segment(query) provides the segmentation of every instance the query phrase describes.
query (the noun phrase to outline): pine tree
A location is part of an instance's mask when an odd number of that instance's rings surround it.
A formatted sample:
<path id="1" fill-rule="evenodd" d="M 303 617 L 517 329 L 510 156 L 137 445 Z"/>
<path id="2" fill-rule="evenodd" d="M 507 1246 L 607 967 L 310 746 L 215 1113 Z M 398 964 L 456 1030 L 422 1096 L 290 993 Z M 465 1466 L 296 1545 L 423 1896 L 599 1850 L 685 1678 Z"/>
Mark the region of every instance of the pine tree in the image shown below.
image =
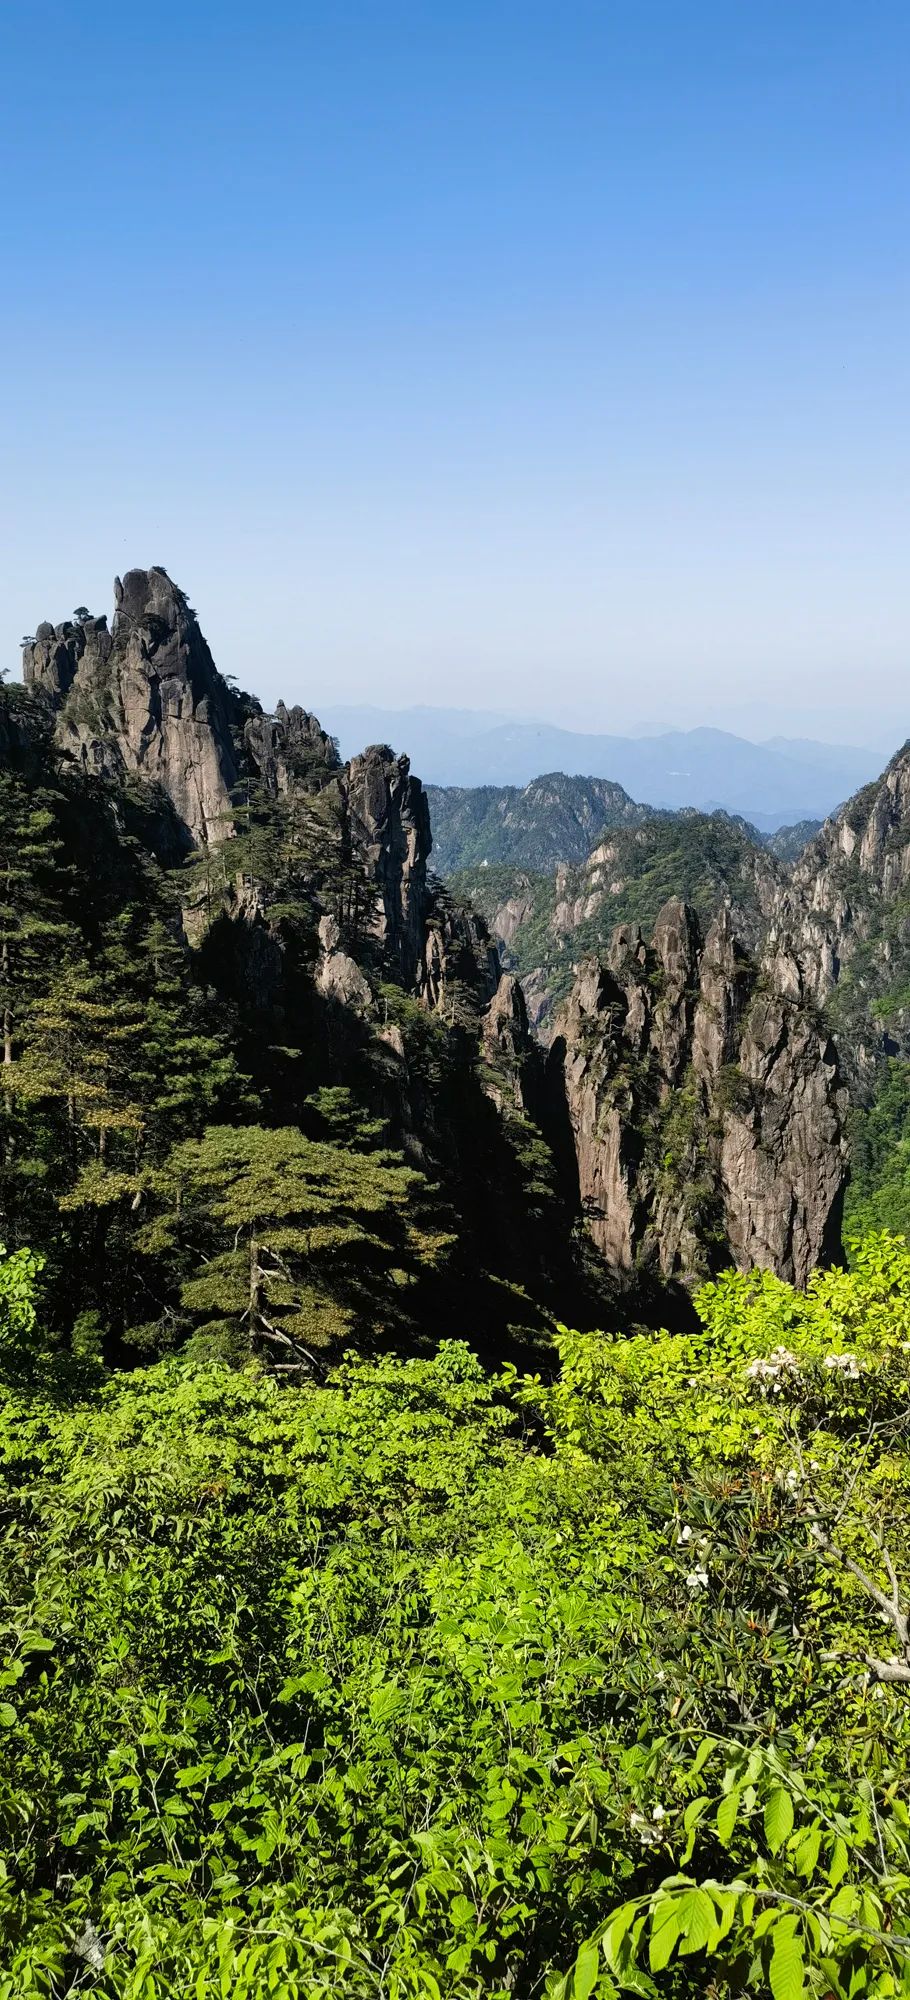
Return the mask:
<path id="1" fill-rule="evenodd" d="M 166 1206 L 145 1234 L 149 1251 L 195 1247 L 195 1268 L 181 1286 L 181 1302 L 196 1318 L 198 1332 L 269 1350 L 278 1369 L 297 1368 L 312 1360 L 312 1352 L 371 1322 L 374 1335 L 388 1331 L 399 1315 L 396 1293 L 416 1281 L 422 1268 L 444 1259 L 452 1240 L 423 1213 L 432 1194 L 421 1175 L 388 1151 L 354 1152 L 308 1137 L 297 1128 L 211 1126 L 200 1139 L 176 1146 L 157 1183 Z"/>
<path id="2" fill-rule="evenodd" d="M 67 867 L 52 801 L 40 793 L 29 795 L 14 775 L 0 773 L 0 1017 L 2 1021 L 3 1066 L 11 1065 L 32 997 L 45 987 L 50 968 L 76 936 L 75 926 L 63 909 L 65 887 L 71 887 L 73 871 Z"/>

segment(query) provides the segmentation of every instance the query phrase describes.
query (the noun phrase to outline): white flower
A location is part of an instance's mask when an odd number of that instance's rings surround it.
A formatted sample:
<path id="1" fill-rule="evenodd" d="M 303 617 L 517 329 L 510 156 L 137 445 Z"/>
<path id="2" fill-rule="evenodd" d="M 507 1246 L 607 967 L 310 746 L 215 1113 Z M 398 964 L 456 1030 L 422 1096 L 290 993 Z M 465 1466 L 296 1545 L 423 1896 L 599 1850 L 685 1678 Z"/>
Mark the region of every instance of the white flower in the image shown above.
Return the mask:
<path id="1" fill-rule="evenodd" d="M 689 1542 L 692 1536 L 693 1531 L 690 1525 L 684 1525 L 681 1530 L 677 1538 L 677 1545 L 683 1545 Z"/>
<path id="2" fill-rule="evenodd" d="M 687 1576 L 686 1581 L 687 1588 L 691 1591 L 708 1588 L 709 1582 L 708 1572 L 703 1566 L 699 1565 Z"/>
<path id="3" fill-rule="evenodd" d="M 780 1393 L 781 1387 L 780 1377 L 786 1375 L 798 1375 L 800 1370 L 798 1361 L 791 1351 L 779 1345 L 767 1356 L 756 1356 L 747 1366 L 745 1371 L 746 1379 L 758 1383 L 765 1394 L 767 1385 L 771 1387 L 774 1394 Z"/>
<path id="4" fill-rule="evenodd" d="M 841 1354 L 832 1353 L 825 1357 L 824 1364 L 826 1369 L 833 1372 L 837 1371 L 847 1379 L 858 1380 L 861 1370 L 855 1354 L 848 1352 Z"/>
<path id="5" fill-rule="evenodd" d="M 661 1838 L 659 1822 L 666 1816 L 662 1807 L 654 1807 L 653 1815 L 651 1819 L 641 1812 L 633 1811 L 630 1817 L 630 1823 L 642 1847 L 653 1847 L 660 1844 Z"/>

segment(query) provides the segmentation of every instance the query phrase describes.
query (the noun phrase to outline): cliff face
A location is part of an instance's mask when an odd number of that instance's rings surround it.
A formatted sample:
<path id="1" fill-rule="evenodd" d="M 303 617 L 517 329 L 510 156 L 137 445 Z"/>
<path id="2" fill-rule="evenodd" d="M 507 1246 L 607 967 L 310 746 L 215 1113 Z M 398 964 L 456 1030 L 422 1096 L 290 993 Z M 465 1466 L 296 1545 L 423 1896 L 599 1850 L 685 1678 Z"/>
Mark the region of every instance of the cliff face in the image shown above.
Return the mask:
<path id="1" fill-rule="evenodd" d="M 383 746 L 374 746 L 350 762 L 345 771 L 343 792 L 351 852 L 359 856 L 373 893 L 369 924 L 382 958 L 391 954 L 408 989 L 418 985 L 425 961 L 429 908 L 427 864 L 432 842 L 428 807 L 420 780 L 411 777 L 408 758 L 396 758 Z"/>
<path id="2" fill-rule="evenodd" d="M 842 1104 L 832 1043 L 767 963 L 758 968 L 736 940 L 728 911 L 703 931 L 693 910 L 673 900 L 660 913 L 649 945 L 636 927 L 618 927 L 604 961 L 584 964 L 559 1019 L 552 1060 L 562 1065 L 576 1155 L 580 1195 L 592 1237 L 608 1263 L 624 1271 L 657 1268 L 664 1277 L 696 1278 L 725 1261 L 768 1268 L 798 1284 L 837 1249 L 844 1168 Z"/>
<path id="3" fill-rule="evenodd" d="M 206 890 L 193 912 L 256 1010 L 293 1013 L 295 979 L 345 1035 L 382 1041 L 406 1129 L 409 1102 L 421 1104 L 418 1127 L 445 1151 L 447 1128 L 379 988 L 388 981 L 461 1035 L 475 1083 L 501 1114 L 548 1130 L 561 1173 L 573 1167 L 592 1238 L 609 1267 L 693 1279 L 727 1260 L 762 1265 L 803 1284 L 814 1265 L 836 1251 L 844 1156 L 835 1054 L 809 1003 L 829 993 L 883 894 L 897 907 L 905 893 L 910 772 L 896 760 L 881 792 L 822 830 L 788 883 L 742 828 L 722 816 L 637 820 L 607 834 L 582 869 L 559 872 L 544 911 L 533 888 L 509 910 L 517 939 L 525 925 L 548 932 L 540 1004 L 570 985 L 572 958 L 592 947 L 563 1008 L 548 1071 L 527 1027 L 526 990 L 502 970 L 483 918 L 429 875 L 432 842 L 427 794 L 404 758 L 377 744 L 342 765 L 333 742 L 307 710 L 279 705 L 272 716 L 221 679 L 188 600 L 161 568 L 118 579 L 114 617 L 41 627 L 25 652 L 25 678 L 64 754 L 89 772 L 154 781 L 169 796 L 186 849 L 200 849 Z M 719 918 L 662 897 L 666 872 L 694 883 L 702 911 L 727 902 Z M 303 915 L 290 950 L 283 927 L 288 907 Z M 626 910 L 633 917 L 608 933 L 607 919 Z M 850 889 L 859 875 L 868 885 L 865 901 Z"/>
<path id="4" fill-rule="evenodd" d="M 273 715 L 266 715 L 257 708 L 247 718 L 243 731 L 243 763 L 274 796 L 285 796 L 295 787 L 317 791 L 328 777 L 342 768 L 333 739 L 322 729 L 317 719 L 297 704 L 290 709 L 280 700 Z"/>
<path id="5" fill-rule="evenodd" d="M 822 827 L 797 859 L 773 906 L 769 945 L 790 959 L 798 990 L 825 1006 L 834 1026 L 845 1065 L 855 1089 L 862 1095 L 881 1056 L 910 1054 L 910 746 L 905 746 L 891 761 L 880 779 L 862 790 Z"/>
<path id="6" fill-rule="evenodd" d="M 44 699 L 60 750 L 92 774 L 153 781 L 167 793 L 185 833 L 186 847 L 224 848 L 255 791 L 285 803 L 298 797 L 304 807 L 321 797 L 324 822 L 299 863 L 317 918 L 329 919 L 320 933 L 319 980 L 323 991 L 365 1010 L 372 992 L 357 955 L 366 955 L 368 972 L 391 976 L 440 1012 L 450 1005 L 454 989 L 469 990 L 478 1009 L 488 1004 L 499 979 L 499 964 L 481 919 L 463 911 L 427 880 L 432 839 L 426 795 L 405 758 L 375 745 L 342 766 L 333 741 L 305 709 L 281 704 L 268 716 L 252 698 L 235 695 L 219 673 L 187 597 L 159 567 L 115 579 L 112 628 L 104 617 L 40 625 L 22 660 L 25 686 Z M 268 901 L 258 883 L 245 881 L 229 900 L 250 934 L 268 921 Z"/>
<path id="7" fill-rule="evenodd" d="M 193 843 L 223 838 L 237 768 L 230 727 L 230 697 L 187 600 L 162 569 L 134 570 L 114 582 L 115 608 L 111 631 L 105 618 L 38 627 L 34 643 L 24 649 L 23 672 L 26 685 L 44 691 L 56 712 L 56 736 L 61 748 L 90 771 L 119 778 L 132 774 L 158 783 L 167 792 Z"/>

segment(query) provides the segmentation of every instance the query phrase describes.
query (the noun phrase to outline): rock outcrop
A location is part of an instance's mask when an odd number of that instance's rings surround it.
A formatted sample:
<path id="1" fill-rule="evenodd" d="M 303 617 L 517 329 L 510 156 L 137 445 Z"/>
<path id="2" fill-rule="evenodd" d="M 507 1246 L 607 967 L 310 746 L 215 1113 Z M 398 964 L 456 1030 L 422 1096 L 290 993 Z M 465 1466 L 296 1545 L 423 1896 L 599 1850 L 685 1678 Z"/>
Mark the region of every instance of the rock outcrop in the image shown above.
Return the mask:
<path id="1" fill-rule="evenodd" d="M 334 740 L 322 729 L 316 717 L 297 704 L 290 709 L 280 700 L 273 715 L 266 714 L 257 708 L 246 720 L 243 732 L 244 761 L 269 792 L 277 796 L 285 795 L 296 787 L 318 792 L 328 776 L 342 768 Z"/>
<path id="2" fill-rule="evenodd" d="M 116 578 L 114 620 L 86 616 L 56 625 L 42 624 L 23 652 L 25 686 L 49 719 L 61 752 L 90 772 L 116 780 L 137 778 L 157 785 L 170 801 L 185 847 L 219 847 L 243 826 L 243 813 L 258 793 L 286 804 L 301 800 L 296 886 L 310 898 L 315 923 L 328 922 L 315 974 L 320 991 L 363 1015 L 372 1003 L 371 979 L 393 978 L 430 1007 L 449 1014 L 468 1005 L 478 1016 L 496 991 L 500 967 L 482 919 L 454 903 L 427 875 L 432 842 L 426 794 L 406 759 L 377 744 L 342 766 L 334 741 L 309 711 L 281 703 L 268 715 L 253 698 L 234 692 L 219 673 L 187 597 L 158 566 Z M 225 911 L 242 921 L 251 942 L 270 920 L 265 886 L 251 878 L 246 844 L 241 843 L 239 882 L 225 868 Z M 206 918 L 194 907 L 187 922 L 195 943 Z"/>
<path id="3" fill-rule="evenodd" d="M 647 813 L 633 824 L 617 824 L 604 831 L 580 865 L 561 860 L 547 878 L 524 867 L 475 868 L 459 881 L 482 911 L 501 950 L 505 965 L 521 977 L 531 1019 L 544 1041 L 553 1035 L 556 1004 L 565 995 L 577 965 L 589 954 L 606 954 L 616 926 L 631 922 L 650 930 L 670 888 L 710 920 L 716 909 L 730 907 L 738 936 L 753 952 L 761 946 L 785 873 L 761 844 L 753 829 L 725 814 L 681 813 Z"/>
<path id="4" fill-rule="evenodd" d="M 484 1087 L 500 1111 L 515 1111 L 542 1125 L 547 1125 L 548 1117 L 544 1093 L 544 1065 L 541 1048 L 530 1036 L 528 1016 L 522 986 L 513 975 L 504 972 L 483 1018 L 482 1045 L 484 1060 Z"/>
<path id="5" fill-rule="evenodd" d="M 407 988 L 418 986 L 424 958 L 428 911 L 427 866 L 431 845 L 429 810 L 420 780 L 411 777 L 408 757 L 395 757 L 387 746 L 373 746 L 349 762 L 342 782 L 350 853 L 359 858 L 372 898 L 365 920 L 381 959 L 395 963 Z"/>
<path id="6" fill-rule="evenodd" d="M 185 597 L 160 567 L 132 571 L 115 580 L 115 609 L 111 631 L 104 617 L 39 625 L 34 641 L 24 648 L 23 673 L 26 686 L 43 691 L 56 713 L 55 731 L 60 748 L 90 771 L 119 779 L 132 774 L 159 784 L 169 796 L 193 843 L 223 839 L 238 769 L 231 734 L 231 693 L 217 671 L 197 620 Z"/>
<path id="7" fill-rule="evenodd" d="M 910 868 L 910 765 L 896 764 L 806 850 L 789 883 L 735 822 L 695 815 L 684 825 L 683 860 L 702 898 L 729 906 L 707 923 L 681 900 L 664 905 L 648 943 L 637 923 L 620 924 L 603 951 L 608 913 L 651 893 L 665 866 L 678 866 L 679 830 L 625 801 L 586 800 L 585 811 L 615 810 L 620 820 L 579 869 L 561 870 L 553 884 L 552 940 L 562 983 L 578 938 L 603 954 L 581 964 L 547 1065 L 528 1028 L 527 989 L 502 968 L 484 919 L 429 874 L 432 843 L 427 794 L 406 759 L 377 744 L 345 764 L 312 713 L 280 703 L 272 715 L 221 678 L 187 598 L 159 567 L 117 580 L 113 621 L 85 616 L 39 630 L 24 652 L 25 697 L 65 756 L 99 777 L 148 781 L 173 821 L 174 859 L 201 848 L 186 926 L 193 942 L 223 968 L 225 989 L 279 1022 L 305 994 L 311 1023 L 331 1023 L 354 1048 L 380 1043 L 398 1124 L 415 1145 L 448 1143 L 429 1087 L 381 988 L 389 982 L 446 1023 L 476 1088 L 510 1121 L 525 1118 L 548 1134 L 561 1185 L 578 1193 L 596 1246 L 613 1269 L 692 1279 L 728 1260 L 771 1268 L 800 1284 L 837 1246 L 844 1153 L 836 1059 L 812 1003 L 829 995 L 855 941 L 873 937 L 876 899 L 901 907 Z M 537 891 L 528 877 L 507 900 L 502 934 L 513 941 L 539 918 Z M 550 949 L 534 993 L 535 1015 L 552 1004 Z"/>
<path id="8" fill-rule="evenodd" d="M 847 1073 L 856 1092 L 862 1097 L 882 1056 L 910 1054 L 910 745 L 903 746 L 877 781 L 862 790 L 823 825 L 797 858 L 774 903 L 767 948 L 787 967 L 794 990 L 824 1006 L 832 1021 Z"/>
<path id="9" fill-rule="evenodd" d="M 373 1000 L 371 988 L 357 961 L 340 947 L 340 933 L 337 921 L 332 916 L 324 916 L 319 923 L 320 955 L 315 974 L 316 987 L 323 997 L 337 1002 L 357 1014 L 369 1015 Z"/>
<path id="10" fill-rule="evenodd" d="M 463 1010 L 465 1002 L 484 1008 L 496 994 L 500 976 L 499 958 L 483 920 L 476 911 L 455 901 L 439 884 L 432 883 L 427 910 L 423 957 L 418 977 L 418 991 L 425 1004 L 455 1020 Z"/>
<path id="11" fill-rule="evenodd" d="M 693 910 L 673 900 L 660 913 L 649 944 L 636 927 L 618 927 L 604 960 L 585 962 L 559 1019 L 553 1059 L 561 1063 L 574 1141 L 581 1201 L 594 1242 L 610 1265 L 626 1273 L 657 1268 L 664 1278 L 696 1278 L 729 1260 L 743 1268 L 755 1263 L 799 1284 L 838 1249 L 840 1204 L 844 1179 L 843 1106 L 832 1043 L 809 1010 L 774 980 L 774 963 L 757 966 L 737 941 L 728 911 L 703 931 Z"/>

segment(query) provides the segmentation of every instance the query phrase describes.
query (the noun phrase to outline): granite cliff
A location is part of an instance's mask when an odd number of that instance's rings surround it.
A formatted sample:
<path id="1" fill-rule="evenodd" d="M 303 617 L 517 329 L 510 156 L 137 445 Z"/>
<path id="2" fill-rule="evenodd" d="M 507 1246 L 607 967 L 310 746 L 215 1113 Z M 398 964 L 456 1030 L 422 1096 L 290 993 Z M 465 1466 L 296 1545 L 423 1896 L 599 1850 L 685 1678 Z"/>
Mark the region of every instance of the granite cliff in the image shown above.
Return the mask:
<path id="1" fill-rule="evenodd" d="M 773 906 L 769 942 L 789 955 L 796 989 L 824 1007 L 836 1032 L 846 1069 L 859 1096 L 865 1095 L 883 1058 L 910 1056 L 910 745 L 906 744 L 892 759 L 879 779 L 856 794 L 808 842 L 781 886 Z"/>
<path id="2" fill-rule="evenodd" d="M 134 570 L 114 583 L 115 610 L 110 630 L 105 616 L 38 626 L 34 640 L 23 648 L 23 676 L 26 686 L 43 693 L 54 709 L 56 739 L 64 752 L 90 772 L 118 779 L 131 774 L 157 783 L 168 796 L 193 843 L 222 837 L 238 770 L 231 730 L 231 699 L 186 598 L 161 568 Z"/>
<path id="3" fill-rule="evenodd" d="M 618 926 L 605 957 L 583 965 L 559 1017 L 550 1059 L 562 1072 L 574 1139 L 580 1198 L 593 1239 L 610 1265 L 622 1270 L 657 1269 L 664 1278 L 693 1278 L 730 1259 L 742 1269 L 757 1263 L 802 1286 L 815 1265 L 837 1254 L 845 1161 L 843 1106 L 833 1042 L 793 993 L 773 961 L 756 962 L 737 940 L 728 910 L 703 929 L 694 910 L 674 899 L 660 912 L 649 943 L 638 927 Z"/>

